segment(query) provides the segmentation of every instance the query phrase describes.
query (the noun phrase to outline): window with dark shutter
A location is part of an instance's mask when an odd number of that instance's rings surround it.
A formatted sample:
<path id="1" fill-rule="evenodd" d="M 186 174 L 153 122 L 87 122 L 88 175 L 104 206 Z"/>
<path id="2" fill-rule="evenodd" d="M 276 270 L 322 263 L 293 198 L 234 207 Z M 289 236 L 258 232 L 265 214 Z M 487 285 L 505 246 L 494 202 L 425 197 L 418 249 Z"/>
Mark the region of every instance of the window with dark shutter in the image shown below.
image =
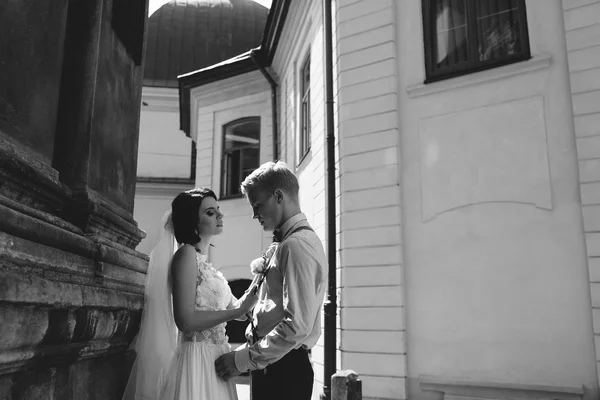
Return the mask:
<path id="1" fill-rule="evenodd" d="M 525 6 L 525 0 L 422 0 L 426 71 L 426 83 L 529 59 L 530 53 Z"/>

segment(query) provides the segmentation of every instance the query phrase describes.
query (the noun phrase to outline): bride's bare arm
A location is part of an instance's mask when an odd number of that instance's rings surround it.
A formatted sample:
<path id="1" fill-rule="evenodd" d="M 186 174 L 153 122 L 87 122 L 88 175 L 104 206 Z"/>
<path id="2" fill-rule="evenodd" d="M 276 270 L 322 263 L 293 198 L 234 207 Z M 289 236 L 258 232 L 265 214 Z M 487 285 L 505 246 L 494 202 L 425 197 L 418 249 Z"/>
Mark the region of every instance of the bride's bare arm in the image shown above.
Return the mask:
<path id="1" fill-rule="evenodd" d="M 250 310 L 256 302 L 256 296 L 249 294 L 244 295 L 240 300 L 236 308 L 217 311 L 195 311 L 197 273 L 195 249 L 191 246 L 182 246 L 175 254 L 173 258 L 171 268 L 173 288 L 173 307 L 175 322 L 180 331 L 187 332 L 200 331 L 211 328 L 221 323 L 240 318 Z"/>

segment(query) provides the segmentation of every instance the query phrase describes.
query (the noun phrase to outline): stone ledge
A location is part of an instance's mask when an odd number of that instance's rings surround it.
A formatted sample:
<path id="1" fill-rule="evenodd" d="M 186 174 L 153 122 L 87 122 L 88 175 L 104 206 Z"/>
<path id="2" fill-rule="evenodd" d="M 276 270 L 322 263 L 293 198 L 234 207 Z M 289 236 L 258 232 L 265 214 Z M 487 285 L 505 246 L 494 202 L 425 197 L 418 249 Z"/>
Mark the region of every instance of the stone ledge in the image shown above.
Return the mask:
<path id="1" fill-rule="evenodd" d="M 40 271 L 52 271 L 69 274 L 76 276 L 88 277 L 93 279 L 95 275 L 95 263 L 93 258 L 80 255 L 73 252 L 63 250 L 38 243 L 0 231 L 0 260 L 5 268 L 16 267 L 14 268 L 22 269 L 21 274 L 25 274 L 29 271 L 40 270 Z M 43 276 L 43 272 L 37 273 Z"/>
<path id="2" fill-rule="evenodd" d="M 34 158 L 5 138 L 0 134 L 0 189 L 3 195 L 15 201 L 36 209 L 58 215 L 63 209 L 71 194 L 69 189 L 58 181 L 58 172 L 52 168 Z"/>
<path id="3" fill-rule="evenodd" d="M 26 215 L 60 227 L 74 233 L 78 230 L 93 236 L 98 236 L 133 250 L 146 235 L 139 229 L 130 212 L 112 203 L 99 194 L 89 188 L 73 190 L 62 183 L 56 170 L 36 160 L 2 136 L 0 130 L 0 192 L 3 197 L 0 204 Z"/>
<path id="4" fill-rule="evenodd" d="M 29 368 L 38 368 L 46 366 L 51 366 L 55 367 L 61 364 L 70 364 L 74 362 L 92 358 L 100 357 L 112 354 L 120 354 L 125 352 L 129 345 L 124 341 L 115 342 L 109 341 L 96 341 L 84 343 L 70 344 L 51 346 L 26 348 L 6 351 L 0 351 L 0 376 Z"/>
<path id="5" fill-rule="evenodd" d="M 58 250 L 21 239 L 0 232 L 0 274 L 7 273 L 22 276 L 36 276 L 52 281 L 71 283 L 87 286 L 104 288 L 137 294 L 143 294 L 145 279 L 145 271 L 138 271 L 121 266 L 105 262 L 96 261 Z M 54 258 L 43 258 L 49 255 L 57 256 Z M 27 249 L 36 248 L 28 253 Z"/>
<path id="6" fill-rule="evenodd" d="M 134 249 L 146 235 L 139 227 L 128 212 L 104 199 L 97 193 L 90 189 L 73 192 L 73 199 L 69 213 L 64 217 L 82 229 L 87 235 L 103 237 L 122 246 L 128 247 Z"/>
<path id="7" fill-rule="evenodd" d="M 500 382 L 489 382 L 475 381 L 434 376 L 420 375 L 419 380 L 421 390 L 442 392 L 444 395 L 444 400 L 479 400 L 484 399 L 488 400 L 525 399 L 548 400 L 581 400 L 585 392 L 584 386 L 562 386 L 527 384 L 523 384 Z"/>
<path id="8" fill-rule="evenodd" d="M 124 348 L 132 340 L 138 329 L 142 311 L 143 296 L 80 285 L 49 281 L 36 277 L 25 278 L 0 272 L 0 315 L 3 321 L 0 325 L 0 376 L 3 372 L 3 368 L 13 368 L 21 363 L 44 358 L 53 358 L 67 356 L 72 359 L 80 359 L 85 356 L 96 357 L 107 350 L 117 347 Z"/>
<path id="9" fill-rule="evenodd" d="M 49 213 L 34 209 L 16 201 L 0 195 L 0 205 L 4 206 L 10 209 L 20 212 L 20 213 L 39 220 L 76 234 L 83 235 L 83 232 L 76 226 L 64 220 Z"/>
<path id="10" fill-rule="evenodd" d="M 149 255 L 145 254 L 131 248 L 105 238 L 105 237 L 94 235 L 87 235 L 87 237 L 91 239 L 98 244 L 107 246 L 112 248 L 118 251 L 142 260 L 149 261 Z M 144 267 L 142 272 L 146 272 L 146 268 Z"/>
<path id="11" fill-rule="evenodd" d="M 72 252 L 87 257 L 93 257 L 96 250 L 93 242 L 74 232 L 64 229 L 45 221 L 40 220 L 0 204 L 0 230 L 12 235 L 19 237 L 38 243 L 58 248 L 59 249 Z"/>
<path id="12" fill-rule="evenodd" d="M 118 245 L 108 245 L 102 243 L 110 243 L 109 239 L 100 243 L 95 243 L 92 239 L 62 228 L 53 224 L 30 216 L 14 210 L 0 203 L 0 230 L 18 238 L 22 238 L 35 243 L 72 253 L 91 259 L 98 263 L 105 262 L 138 272 L 146 273 L 148 256 L 130 249 L 128 252 L 124 252 Z"/>
<path id="13" fill-rule="evenodd" d="M 143 294 L 138 294 L 121 292 L 104 288 L 65 282 L 53 281 L 36 276 L 22 276 L 4 272 L 0 270 L 0 303 L 5 302 L 27 305 L 38 305 L 46 308 L 61 307 L 90 307 L 108 309 L 120 309 L 141 310 L 143 303 Z"/>

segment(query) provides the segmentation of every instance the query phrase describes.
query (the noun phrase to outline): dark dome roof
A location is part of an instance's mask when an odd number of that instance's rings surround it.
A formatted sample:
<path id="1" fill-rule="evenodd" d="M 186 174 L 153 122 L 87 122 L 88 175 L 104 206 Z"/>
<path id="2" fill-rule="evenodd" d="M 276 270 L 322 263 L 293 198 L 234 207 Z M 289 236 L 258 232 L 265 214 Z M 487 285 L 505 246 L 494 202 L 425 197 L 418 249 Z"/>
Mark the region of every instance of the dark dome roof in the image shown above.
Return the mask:
<path id="1" fill-rule="evenodd" d="M 177 76 L 192 71 L 221 62 L 260 45 L 261 40 L 269 9 L 251 0 L 171 0 L 151 15 L 148 20 L 148 24 L 144 78 L 144 86 L 177 87 Z"/>

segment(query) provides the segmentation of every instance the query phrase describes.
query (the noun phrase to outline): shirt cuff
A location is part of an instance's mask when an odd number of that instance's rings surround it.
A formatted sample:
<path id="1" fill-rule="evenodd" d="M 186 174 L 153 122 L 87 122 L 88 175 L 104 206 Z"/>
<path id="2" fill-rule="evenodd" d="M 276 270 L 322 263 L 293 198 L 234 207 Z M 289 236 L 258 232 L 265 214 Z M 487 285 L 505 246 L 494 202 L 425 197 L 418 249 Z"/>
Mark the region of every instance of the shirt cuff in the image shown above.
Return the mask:
<path id="1" fill-rule="evenodd" d="M 241 346 L 235 350 L 234 359 L 236 368 L 242 373 L 251 371 L 249 347 L 245 346 Z"/>

